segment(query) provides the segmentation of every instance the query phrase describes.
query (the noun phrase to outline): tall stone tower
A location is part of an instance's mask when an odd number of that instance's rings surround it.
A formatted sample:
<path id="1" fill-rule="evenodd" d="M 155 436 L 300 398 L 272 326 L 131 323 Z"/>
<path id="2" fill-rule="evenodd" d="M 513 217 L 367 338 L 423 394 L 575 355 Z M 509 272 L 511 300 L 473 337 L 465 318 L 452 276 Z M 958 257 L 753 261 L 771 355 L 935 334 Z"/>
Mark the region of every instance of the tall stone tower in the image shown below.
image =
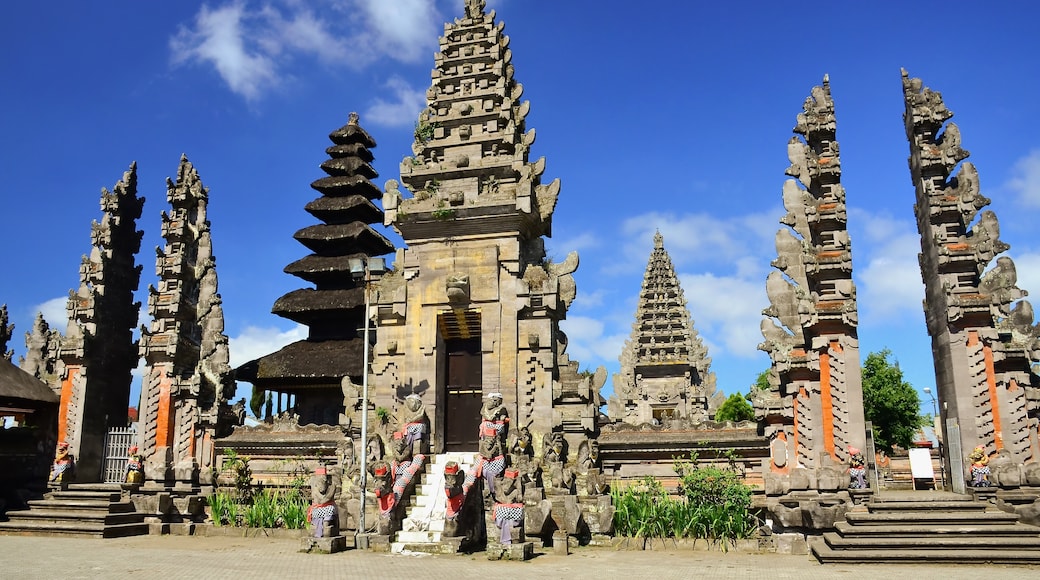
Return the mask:
<path id="1" fill-rule="evenodd" d="M 132 368 L 137 367 L 138 351 L 132 333 L 137 323 L 140 306 L 132 297 L 139 284 L 141 267 L 134 264 L 143 233 L 136 229 L 136 221 L 141 215 L 144 199 L 137 196 L 137 179 L 135 162 L 111 191 L 102 189 L 101 206 L 104 213 L 101 223 L 93 222 L 91 234 L 92 246 L 90 254 L 81 259 L 79 289 L 70 292 L 67 308 L 69 322 L 60 350 L 61 400 L 59 410 L 58 439 L 69 443 L 71 452 L 77 459 L 77 480 L 85 482 L 100 481 L 104 439 L 108 428 L 126 426 Z"/>
<path id="2" fill-rule="evenodd" d="M 814 87 L 805 102 L 787 147 L 791 164 L 782 190 L 786 215 L 779 221 L 789 227 L 777 231 L 775 270 L 767 277 L 767 293 L 771 305 L 763 311 L 762 331 L 765 341 L 758 347 L 771 356 L 771 390 L 756 393 L 755 412 L 771 442 L 770 460 L 763 465 L 767 494 L 776 495 L 799 490 L 836 491 L 849 485 L 843 464 L 849 459 L 848 446 L 864 449 L 866 439 L 857 330 L 858 318 L 844 190 L 840 182 L 841 169 L 833 103 L 827 76 L 822 85 Z"/>
<path id="3" fill-rule="evenodd" d="M 999 224 L 993 211 L 982 211 L 991 201 L 980 194 L 978 173 L 961 146 L 960 131 L 938 92 L 932 91 L 903 71 L 904 122 L 910 146 L 909 167 L 916 190 L 915 213 L 921 238 L 920 264 L 925 287 L 925 314 L 933 352 L 937 387 L 944 430 L 944 462 L 956 485 L 964 473 L 961 461 L 974 447 L 982 445 L 991 458 L 992 481 L 1002 486 L 1019 486 L 1028 478 L 1032 485 L 1040 485 L 1040 447 L 1037 443 L 1040 381 L 1032 364 L 1040 359 L 1040 331 L 1033 323 L 1033 311 L 1024 291 L 1017 288 L 1015 265 L 1009 257 L 998 255 L 1010 247 L 999 239 Z"/>
<path id="4" fill-rule="evenodd" d="M 529 160 L 536 133 L 524 124 L 530 105 L 521 99 L 524 87 L 515 80 L 508 38 L 483 0 L 467 0 L 464 17 L 445 25 L 425 108 L 416 125 L 413 155 L 401 163 L 401 179 L 412 195 L 404 196 L 395 180 L 388 181 L 383 199 L 386 221 L 405 238 L 409 249 L 398 251 L 394 272 L 377 283 L 379 336 L 372 365 L 375 404 L 396 412 L 408 394 L 420 394 L 431 418 L 434 450 L 476 450 L 482 396 L 501 392 L 514 427 L 529 427 L 537 440 L 552 432 L 562 432 L 574 449 L 596 430 L 598 392 L 593 380 L 577 380 L 576 365 L 565 356 L 566 338 L 558 327 L 577 291 L 572 275 L 579 262 L 575 252 L 558 264 L 546 259 L 543 236 L 550 235 L 552 215 L 560 189 L 559 179 L 542 185 L 545 159 Z"/>
<path id="5" fill-rule="evenodd" d="M 150 328 L 141 330 L 140 353 L 146 364 L 141 405 L 141 453 L 146 461 L 146 477 L 151 484 L 198 484 L 201 469 L 204 481 L 209 482 L 214 459 L 213 439 L 227 429 L 227 401 L 236 391 L 228 360 L 228 338 L 223 333 L 224 322 L 207 212 L 208 192 L 193 165 L 182 155 L 175 181 L 167 179 L 167 200 L 171 206 L 170 213 L 162 212 L 162 234 L 166 245 L 156 249 L 156 273 L 159 277 L 158 287 L 149 285 L 148 309 L 152 319 Z"/>
<path id="6" fill-rule="evenodd" d="M 685 420 L 695 423 L 708 419 L 709 411 L 718 407 L 722 395 L 715 390 L 716 382 L 715 374 L 710 371 L 711 360 L 693 324 L 680 283 L 665 247 L 663 237 L 659 232 L 654 235 L 654 248 L 650 256 L 644 276 L 631 337 L 626 342 L 620 358 L 621 370 L 613 378 L 614 392 L 609 403 L 609 414 L 613 420 L 637 425 L 645 423 L 662 424 L 669 420 Z"/>
<path id="7" fill-rule="evenodd" d="M 352 277 L 348 260 L 388 254 L 394 250 L 393 244 L 369 225 L 383 221 L 383 213 L 372 201 L 383 194 L 370 180 L 378 175 L 371 165 L 375 141 L 359 124 L 358 115 L 351 113 L 347 124 L 328 135 L 333 144 L 326 151 L 330 157 L 321 166 L 327 176 L 314 181 L 310 186 L 322 195 L 304 208 L 323 223 L 301 229 L 293 236 L 313 253 L 285 267 L 287 272 L 316 286 L 290 292 L 277 300 L 272 310 L 275 314 L 307 326 L 309 330 L 307 339 L 293 343 L 275 352 L 243 365 L 236 370 L 236 377 L 282 396 L 293 398 L 290 405 L 302 424 L 336 425 L 344 408 L 341 381 L 348 377 L 347 384 L 361 384 L 363 375 L 365 296 L 364 281 Z"/>

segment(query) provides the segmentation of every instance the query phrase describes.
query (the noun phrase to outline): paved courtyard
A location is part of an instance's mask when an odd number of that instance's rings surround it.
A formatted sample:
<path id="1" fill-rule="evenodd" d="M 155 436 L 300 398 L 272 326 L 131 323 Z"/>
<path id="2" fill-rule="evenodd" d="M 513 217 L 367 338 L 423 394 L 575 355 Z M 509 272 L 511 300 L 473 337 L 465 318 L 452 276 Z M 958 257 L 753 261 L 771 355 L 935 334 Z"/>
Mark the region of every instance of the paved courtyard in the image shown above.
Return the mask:
<path id="1" fill-rule="evenodd" d="M 298 554 L 298 540 L 259 538 L 144 536 L 111 540 L 29 537 L 0 537 L 0 577 L 6 580 L 23 579 L 137 578 L 169 580 L 185 579 L 398 578 L 461 580 L 466 578 L 549 579 L 681 579 L 740 578 L 774 580 L 794 579 L 859 578 L 974 580 L 980 577 L 1007 579 L 1040 578 L 1040 567 L 896 565 L 820 565 L 808 556 L 794 556 L 678 550 L 620 551 L 604 548 L 580 548 L 568 556 L 545 554 L 527 562 L 489 562 L 482 553 L 456 556 L 394 555 L 353 551 L 332 555 Z"/>

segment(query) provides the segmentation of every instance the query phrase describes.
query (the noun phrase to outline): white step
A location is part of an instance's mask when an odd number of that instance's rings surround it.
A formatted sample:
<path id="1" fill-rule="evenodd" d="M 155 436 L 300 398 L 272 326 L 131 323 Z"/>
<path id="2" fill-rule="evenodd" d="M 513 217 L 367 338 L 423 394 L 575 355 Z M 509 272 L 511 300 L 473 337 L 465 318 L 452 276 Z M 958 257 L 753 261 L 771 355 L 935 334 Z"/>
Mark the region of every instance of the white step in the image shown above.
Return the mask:
<path id="1" fill-rule="evenodd" d="M 402 550 L 404 545 L 427 544 L 435 544 L 440 542 L 445 523 L 446 497 L 444 493 L 444 478 L 443 469 L 447 462 L 453 461 L 459 464 L 461 469 L 468 472 L 476 461 L 476 453 L 458 453 L 454 452 L 436 455 L 432 457 L 422 481 L 416 488 L 407 511 L 406 517 L 402 524 L 402 531 L 398 532 L 391 550 Z"/>

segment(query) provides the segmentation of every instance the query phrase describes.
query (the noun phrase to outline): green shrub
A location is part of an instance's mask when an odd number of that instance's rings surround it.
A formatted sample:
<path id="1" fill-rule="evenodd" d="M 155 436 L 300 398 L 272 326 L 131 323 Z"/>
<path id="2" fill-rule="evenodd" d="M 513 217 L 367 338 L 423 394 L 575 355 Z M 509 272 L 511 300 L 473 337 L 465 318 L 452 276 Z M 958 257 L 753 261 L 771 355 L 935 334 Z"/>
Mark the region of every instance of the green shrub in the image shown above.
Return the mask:
<path id="1" fill-rule="evenodd" d="M 689 538 L 722 541 L 723 549 L 727 545 L 725 541 L 750 538 L 756 533 L 758 522 L 750 510 L 752 489 L 743 483 L 734 463 L 727 467 L 696 465 L 696 455 L 692 455 L 690 460 L 676 460 L 674 469 L 680 477 L 679 496 L 674 498 L 668 495 L 660 481 L 651 476 L 646 476 L 637 484 L 624 489 L 617 485 L 610 487 L 615 512 L 615 530 L 618 535 L 640 538 Z"/>

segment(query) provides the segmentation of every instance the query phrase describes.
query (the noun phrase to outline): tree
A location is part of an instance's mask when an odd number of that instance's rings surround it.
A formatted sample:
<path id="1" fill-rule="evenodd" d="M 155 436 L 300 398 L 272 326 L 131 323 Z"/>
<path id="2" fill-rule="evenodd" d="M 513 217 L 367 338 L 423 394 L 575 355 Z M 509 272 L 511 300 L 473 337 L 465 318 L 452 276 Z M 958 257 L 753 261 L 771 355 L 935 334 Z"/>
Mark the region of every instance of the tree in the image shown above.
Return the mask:
<path id="1" fill-rule="evenodd" d="M 876 448 L 891 451 L 893 444 L 906 448 L 910 446 L 922 422 L 919 412 L 920 402 L 918 395 L 912 385 L 903 379 L 903 375 L 898 365 L 889 362 L 890 350 L 886 348 L 868 355 L 862 369 L 862 382 L 865 418 L 872 423 Z"/>
<path id="2" fill-rule="evenodd" d="M 715 415 L 715 420 L 719 422 L 728 421 L 737 422 L 754 420 L 755 417 L 754 410 L 744 397 L 739 394 L 734 393 L 727 398 L 718 408 Z"/>

